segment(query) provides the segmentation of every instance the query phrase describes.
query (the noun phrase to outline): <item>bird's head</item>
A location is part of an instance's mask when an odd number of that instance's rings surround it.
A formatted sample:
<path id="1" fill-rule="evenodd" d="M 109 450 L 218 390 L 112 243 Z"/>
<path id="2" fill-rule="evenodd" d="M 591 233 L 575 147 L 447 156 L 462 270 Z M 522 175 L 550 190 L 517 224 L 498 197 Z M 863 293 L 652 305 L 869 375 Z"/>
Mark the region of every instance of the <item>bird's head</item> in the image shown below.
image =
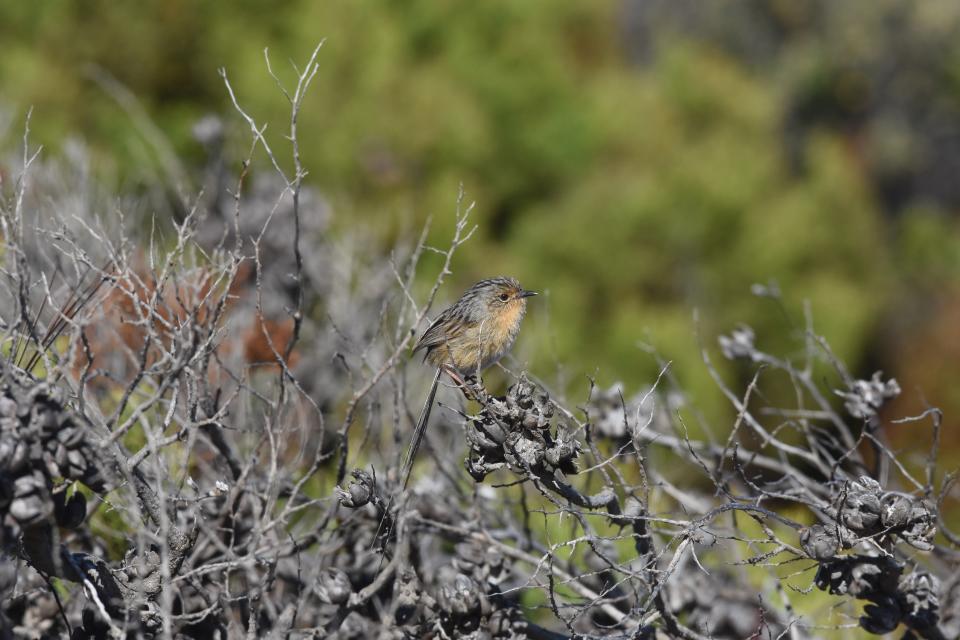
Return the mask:
<path id="1" fill-rule="evenodd" d="M 524 311 L 526 306 L 526 299 L 537 294 L 533 291 L 525 290 L 515 278 L 509 277 L 498 277 L 482 281 L 476 285 L 479 295 L 479 299 L 486 305 L 489 312 L 496 317 L 501 316 L 512 317 Z"/>

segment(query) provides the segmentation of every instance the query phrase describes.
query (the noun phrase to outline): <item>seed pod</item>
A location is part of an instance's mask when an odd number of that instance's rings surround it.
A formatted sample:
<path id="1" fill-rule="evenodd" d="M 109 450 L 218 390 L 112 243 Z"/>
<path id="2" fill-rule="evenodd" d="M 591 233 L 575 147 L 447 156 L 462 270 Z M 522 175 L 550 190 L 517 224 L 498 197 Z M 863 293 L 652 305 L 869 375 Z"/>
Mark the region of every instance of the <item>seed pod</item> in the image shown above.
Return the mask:
<path id="1" fill-rule="evenodd" d="M 316 581 L 315 592 L 322 602 L 335 605 L 346 603 L 352 593 L 352 586 L 346 573 L 339 569 L 333 567 L 329 567 L 321 571 Z"/>
<path id="2" fill-rule="evenodd" d="M 38 471 L 33 474 L 19 477 L 14 481 L 14 497 L 11 502 L 9 512 L 11 516 L 23 525 L 35 524 L 47 519 L 53 512 L 53 504 L 46 487 L 44 479 Z"/>
<path id="3" fill-rule="evenodd" d="M 61 491 L 53 495 L 54 509 L 54 516 L 58 525 L 68 529 L 75 529 L 80 527 L 83 523 L 86 517 L 87 509 L 87 503 L 86 499 L 82 493 L 76 492 L 67 498 L 66 491 Z"/>
<path id="4" fill-rule="evenodd" d="M 464 618 L 479 610 L 481 602 L 481 592 L 478 584 L 467 575 L 458 572 L 452 580 L 447 580 L 440 588 L 437 595 L 437 603 L 444 612 L 454 618 Z"/>
<path id="5" fill-rule="evenodd" d="M 800 545 L 808 556 L 816 560 L 826 560 L 835 556 L 839 549 L 839 541 L 834 528 L 818 524 L 810 527 L 802 529 L 800 533 Z"/>

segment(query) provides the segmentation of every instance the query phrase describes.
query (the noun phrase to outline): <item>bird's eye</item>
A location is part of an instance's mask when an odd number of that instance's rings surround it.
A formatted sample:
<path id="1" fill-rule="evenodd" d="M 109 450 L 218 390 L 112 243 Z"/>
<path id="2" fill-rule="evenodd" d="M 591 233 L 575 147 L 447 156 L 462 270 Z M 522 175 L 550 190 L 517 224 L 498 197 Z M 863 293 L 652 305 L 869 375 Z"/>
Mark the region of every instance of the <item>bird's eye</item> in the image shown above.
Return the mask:
<path id="1" fill-rule="evenodd" d="M 509 295 L 505 293 L 503 293 L 499 295 L 499 299 L 504 302 L 505 302 L 509 299 Z"/>

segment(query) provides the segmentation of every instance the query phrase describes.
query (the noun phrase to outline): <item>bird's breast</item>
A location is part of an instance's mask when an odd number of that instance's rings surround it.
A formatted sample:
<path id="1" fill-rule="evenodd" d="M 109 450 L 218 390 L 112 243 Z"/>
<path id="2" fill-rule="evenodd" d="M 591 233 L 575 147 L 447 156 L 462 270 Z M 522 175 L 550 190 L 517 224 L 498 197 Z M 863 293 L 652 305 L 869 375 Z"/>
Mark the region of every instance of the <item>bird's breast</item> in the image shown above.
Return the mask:
<path id="1" fill-rule="evenodd" d="M 513 305 L 472 326 L 456 340 L 450 342 L 450 355 L 454 365 L 458 370 L 466 375 L 474 374 L 497 362 L 511 347 L 519 331 L 520 324 L 524 314 L 523 305 Z"/>

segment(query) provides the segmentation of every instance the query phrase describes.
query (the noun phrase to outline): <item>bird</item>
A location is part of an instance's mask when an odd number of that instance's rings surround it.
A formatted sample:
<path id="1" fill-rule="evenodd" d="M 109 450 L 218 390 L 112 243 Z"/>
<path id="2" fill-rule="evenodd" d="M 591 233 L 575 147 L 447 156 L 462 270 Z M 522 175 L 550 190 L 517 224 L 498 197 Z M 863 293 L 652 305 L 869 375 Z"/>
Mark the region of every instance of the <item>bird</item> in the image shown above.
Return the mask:
<path id="1" fill-rule="evenodd" d="M 406 489 L 413 463 L 426 428 L 441 376 L 445 373 L 462 389 L 466 388 L 468 378 L 478 377 L 480 372 L 499 361 L 511 348 L 519 332 L 520 326 L 526 312 L 527 298 L 537 295 L 537 292 L 524 289 L 516 278 L 500 276 L 479 281 L 466 290 L 454 304 L 442 311 L 421 336 L 413 348 L 413 353 L 424 351 L 424 361 L 437 368 L 431 387 L 414 431 L 412 439 L 401 468 L 401 491 Z"/>

